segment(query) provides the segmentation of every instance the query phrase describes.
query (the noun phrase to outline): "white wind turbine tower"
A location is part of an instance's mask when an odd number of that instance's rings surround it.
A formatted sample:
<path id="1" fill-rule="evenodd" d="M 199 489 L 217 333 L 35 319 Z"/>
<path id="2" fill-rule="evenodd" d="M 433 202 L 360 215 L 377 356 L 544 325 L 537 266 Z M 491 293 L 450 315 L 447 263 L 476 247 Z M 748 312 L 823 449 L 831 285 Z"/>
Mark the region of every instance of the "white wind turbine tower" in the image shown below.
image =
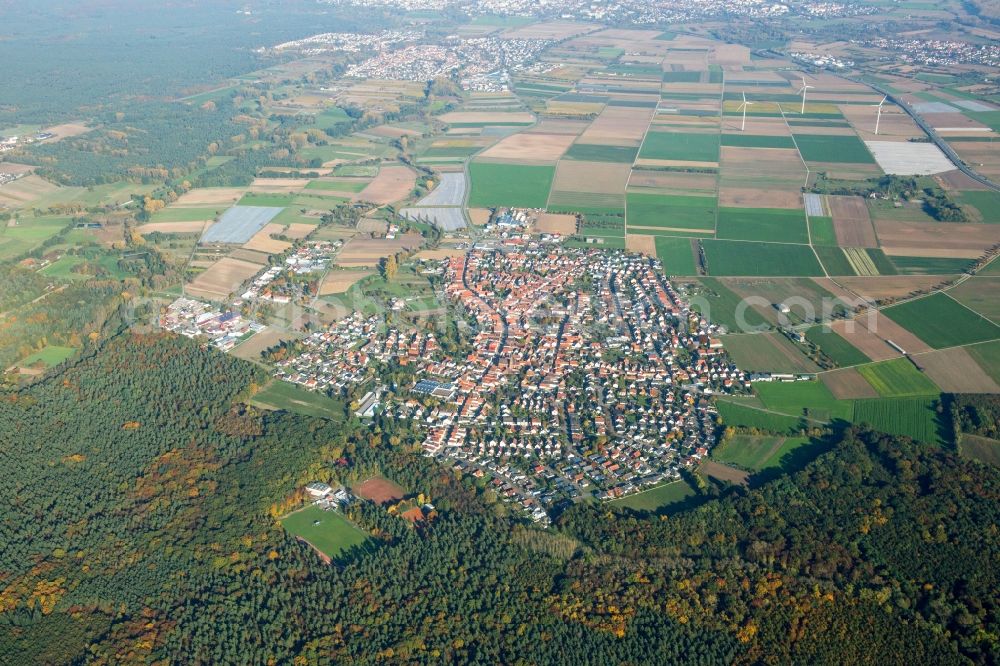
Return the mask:
<path id="1" fill-rule="evenodd" d="M 804 76 L 802 79 L 802 86 L 798 92 L 802 92 L 802 103 L 801 107 L 800 114 L 804 115 L 804 110 L 806 102 L 806 98 L 807 90 L 815 88 L 807 84 Z"/>
<path id="2" fill-rule="evenodd" d="M 878 135 L 881 114 L 883 106 L 887 99 L 887 94 L 880 103 L 876 105 L 871 105 L 877 108 L 877 116 L 874 134 Z"/>
<path id="3" fill-rule="evenodd" d="M 747 107 L 754 104 L 746 100 L 745 92 L 742 93 L 743 100 L 742 104 L 738 109 L 738 111 L 742 111 L 742 118 L 741 131 L 745 131 L 745 127 Z"/>

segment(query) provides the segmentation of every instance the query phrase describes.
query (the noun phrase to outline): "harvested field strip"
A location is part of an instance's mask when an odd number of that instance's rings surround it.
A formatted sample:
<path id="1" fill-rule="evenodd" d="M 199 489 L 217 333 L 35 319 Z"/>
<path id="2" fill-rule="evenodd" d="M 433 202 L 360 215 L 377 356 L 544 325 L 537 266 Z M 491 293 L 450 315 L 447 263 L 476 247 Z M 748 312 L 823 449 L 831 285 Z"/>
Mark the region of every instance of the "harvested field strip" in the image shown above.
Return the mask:
<path id="1" fill-rule="evenodd" d="M 874 263 L 868 255 L 862 248 L 843 248 L 843 251 L 855 274 L 859 276 L 876 276 L 880 274 Z"/>

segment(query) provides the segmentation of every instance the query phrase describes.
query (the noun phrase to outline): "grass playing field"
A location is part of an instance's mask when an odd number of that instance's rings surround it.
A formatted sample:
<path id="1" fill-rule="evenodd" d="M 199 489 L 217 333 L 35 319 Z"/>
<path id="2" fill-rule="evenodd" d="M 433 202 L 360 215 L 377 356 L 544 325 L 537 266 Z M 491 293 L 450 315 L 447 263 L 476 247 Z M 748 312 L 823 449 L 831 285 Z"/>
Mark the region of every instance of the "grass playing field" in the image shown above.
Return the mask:
<path id="1" fill-rule="evenodd" d="M 469 165 L 471 180 L 471 189 L 468 206 L 479 208 L 501 206 L 528 208 L 544 208 L 547 202 L 549 191 L 555 171 L 555 166 L 544 166 L 474 162 Z"/>
<path id="2" fill-rule="evenodd" d="M 344 516 L 334 510 L 325 510 L 315 506 L 310 506 L 290 515 L 281 521 L 283 527 L 291 534 L 303 539 L 329 557 L 335 558 L 353 547 L 362 546 L 368 539 L 366 534 L 347 520 Z"/>
<path id="3" fill-rule="evenodd" d="M 724 239 L 808 244 L 809 238 L 804 211 L 800 210 L 758 208 L 720 208 L 718 212 L 717 237 Z"/>
<path id="4" fill-rule="evenodd" d="M 858 371 L 879 394 L 884 397 L 906 397 L 936 395 L 940 393 L 940 389 L 926 376 L 919 371 L 908 358 L 898 358 L 890 360 L 857 367 Z"/>
<path id="5" fill-rule="evenodd" d="M 41 350 L 26 357 L 20 361 L 18 365 L 25 367 L 29 367 L 36 364 L 40 364 L 47 368 L 54 366 L 64 361 L 69 358 L 75 353 L 76 349 L 72 347 L 68 347 L 48 345 Z"/>
<path id="6" fill-rule="evenodd" d="M 290 411 L 308 416 L 342 420 L 344 416 L 344 407 L 342 403 L 319 393 L 310 391 L 286 382 L 274 380 L 250 399 L 251 404 L 264 409 Z"/>
<path id="7" fill-rule="evenodd" d="M 685 480 L 676 480 L 611 502 L 614 506 L 632 509 L 638 511 L 646 511 L 655 512 L 660 511 L 695 494 L 694 490 Z"/>
<path id="8" fill-rule="evenodd" d="M 913 333 L 933 348 L 943 348 L 986 341 L 1000 338 L 1000 327 L 943 293 L 937 293 L 930 296 L 886 308 L 883 312 L 894 321 Z"/>
<path id="9" fill-rule="evenodd" d="M 711 275 L 730 276 L 823 276 L 823 271 L 811 248 L 807 245 L 706 239 L 702 241 L 708 265 L 708 271 Z"/>
<path id="10" fill-rule="evenodd" d="M 782 458 L 786 455 L 803 446 L 810 443 L 810 438 L 803 437 L 762 436 L 736 435 L 726 441 L 713 451 L 712 457 L 720 462 L 729 463 L 745 469 L 757 471 L 773 467 L 780 467 Z"/>

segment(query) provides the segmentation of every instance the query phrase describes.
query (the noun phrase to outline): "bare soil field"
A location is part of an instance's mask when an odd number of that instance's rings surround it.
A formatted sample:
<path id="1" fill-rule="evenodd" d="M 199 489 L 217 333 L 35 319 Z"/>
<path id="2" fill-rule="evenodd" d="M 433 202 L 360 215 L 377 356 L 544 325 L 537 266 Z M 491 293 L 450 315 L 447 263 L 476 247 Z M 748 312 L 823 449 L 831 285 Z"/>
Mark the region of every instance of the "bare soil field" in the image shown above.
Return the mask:
<path id="1" fill-rule="evenodd" d="M 1000 142 L 996 146 L 990 142 L 962 142 L 954 141 L 950 144 L 964 161 L 975 166 L 976 170 L 984 175 L 996 178 L 1000 177 Z"/>
<path id="2" fill-rule="evenodd" d="M 268 265 L 268 254 L 248 249 L 239 248 L 229 253 L 229 257 L 258 264 L 262 267 Z"/>
<path id="3" fill-rule="evenodd" d="M 404 136 L 420 136 L 420 131 L 389 125 L 382 125 L 380 126 L 366 130 L 366 132 L 372 134 L 389 138 L 398 138 Z"/>
<path id="4" fill-rule="evenodd" d="M 905 256 L 937 256 L 963 258 L 976 258 L 984 254 L 986 250 L 1000 241 L 1000 225 L 984 224 L 973 224 L 902 222 L 879 220 L 874 223 L 880 241 L 887 254 Z M 936 252 L 936 254 L 925 254 L 928 252 Z"/>
<path id="5" fill-rule="evenodd" d="M 844 104 L 837 106 L 852 125 L 863 140 L 896 141 L 904 142 L 911 138 L 925 136 L 910 116 L 897 107 L 886 103 L 883 107 L 878 136 L 874 134 L 877 111 L 869 105 L 852 105 Z M 872 104 L 877 104 L 881 99 L 880 95 Z"/>
<path id="6" fill-rule="evenodd" d="M 464 256 L 469 250 L 465 248 L 453 247 L 440 247 L 436 249 L 429 249 L 418 252 L 415 256 L 416 259 L 431 261 L 437 261 L 453 257 Z"/>
<path id="7" fill-rule="evenodd" d="M 723 146 L 720 151 L 720 164 L 722 168 L 722 182 L 727 185 L 741 187 L 773 187 L 779 185 L 801 186 L 805 181 L 806 171 L 795 149 L 764 148 L 748 148 Z"/>
<path id="8" fill-rule="evenodd" d="M 868 207 L 864 199 L 860 197 L 846 196 L 828 196 L 827 200 L 832 214 L 835 234 L 839 245 L 845 247 L 863 247 L 872 248 L 878 246 L 878 241 L 872 224 Z"/>
<path id="9" fill-rule="evenodd" d="M 956 169 L 941 174 L 937 174 L 934 178 L 943 188 L 950 191 L 971 190 L 989 190 L 985 185 L 973 179 L 964 173 Z"/>
<path id="10" fill-rule="evenodd" d="M 680 160 L 648 159 L 644 158 L 640 158 L 635 161 L 635 166 L 639 168 L 679 167 L 698 168 L 715 168 L 719 164 L 715 162 L 707 162 Z"/>
<path id="11" fill-rule="evenodd" d="M 914 355 L 913 360 L 945 393 L 1000 393 L 1000 387 L 983 369 L 963 347 L 955 348 Z"/>
<path id="12" fill-rule="evenodd" d="M 298 240 L 302 239 L 309 235 L 312 231 L 316 229 L 316 225 L 305 223 L 293 223 L 288 225 L 284 232 L 285 236 Z"/>
<path id="13" fill-rule="evenodd" d="M 888 299 L 898 299 L 910 296 L 917 292 L 931 289 L 949 280 L 952 276 L 882 276 L 869 278 L 863 277 L 838 277 L 835 281 L 849 290 L 855 292 L 863 297 L 874 301 Z"/>
<path id="14" fill-rule="evenodd" d="M 357 227 L 358 231 L 365 233 L 370 233 L 384 235 L 388 229 L 388 223 L 384 220 L 372 218 L 363 218 L 358 222 Z"/>
<path id="15" fill-rule="evenodd" d="M 255 362 L 260 360 L 261 354 L 268 349 L 278 344 L 283 341 L 298 339 L 296 335 L 270 327 L 268 327 L 258 333 L 231 351 L 232 355 L 242 359 Z"/>
<path id="16" fill-rule="evenodd" d="M 86 134 L 94 129 L 80 123 L 66 123 L 47 128 L 42 131 L 56 135 L 45 142 L 52 143 L 63 139 Z"/>
<path id="17" fill-rule="evenodd" d="M 629 182 L 630 187 L 659 189 L 664 190 L 675 190 L 683 192 L 701 191 L 712 192 L 716 191 L 716 178 L 715 174 L 676 172 L 644 171 L 636 169 L 632 173 Z"/>
<path id="18" fill-rule="evenodd" d="M 370 201 L 379 204 L 388 204 L 404 199 L 412 193 L 416 179 L 416 174 L 406 166 L 400 165 L 388 165 L 381 168 L 376 178 L 363 190 L 354 197 L 355 200 Z"/>
<path id="19" fill-rule="evenodd" d="M 380 259 L 404 249 L 412 249 L 420 246 L 423 240 L 419 234 L 411 233 L 391 240 L 383 239 L 371 239 L 353 238 L 347 242 L 337 255 L 336 264 L 342 267 L 356 268 L 377 266 Z"/>
<path id="20" fill-rule="evenodd" d="M 577 221 L 575 215 L 547 213 L 540 213 L 532 226 L 533 233 L 544 233 L 566 235 L 570 235 L 576 232 Z"/>
<path id="21" fill-rule="evenodd" d="M 802 194 L 800 189 L 773 189 L 741 188 L 723 184 L 719 190 L 719 206 L 724 207 L 757 208 L 797 209 L 802 208 Z"/>
<path id="22" fill-rule="evenodd" d="M 855 368 L 846 368 L 819 374 L 820 379 L 837 399 L 855 399 L 878 398 L 879 394 Z"/>
<path id="23" fill-rule="evenodd" d="M 489 209 L 479 208 L 470 208 L 468 211 L 469 218 L 471 223 L 476 226 L 482 226 L 487 224 L 492 213 Z"/>
<path id="24" fill-rule="evenodd" d="M 590 123 L 586 121 L 556 118 L 542 118 L 538 124 L 528 129 L 524 130 L 523 134 L 568 134 L 576 136 L 582 132 L 588 127 Z"/>
<path id="25" fill-rule="evenodd" d="M 580 143 L 602 145 L 639 146 L 644 136 L 653 114 L 653 110 L 645 108 L 623 107 L 607 107 L 580 137 Z"/>
<path id="26" fill-rule="evenodd" d="M 552 187 L 552 191 L 586 192 L 598 194 L 624 194 L 631 169 L 630 164 L 605 163 L 565 160 L 559 160 Z"/>
<path id="27" fill-rule="evenodd" d="M 957 129 L 962 130 L 975 129 L 980 130 L 985 129 L 987 126 L 959 112 L 949 112 L 943 113 L 925 114 L 925 117 L 930 125 L 938 132 Z"/>
<path id="28" fill-rule="evenodd" d="M 182 195 L 173 203 L 170 207 L 183 207 L 230 206 L 236 203 L 246 193 L 246 188 L 235 187 L 231 188 L 219 187 L 221 188 L 201 188 L 193 189 Z"/>
<path id="29" fill-rule="evenodd" d="M 722 65 L 745 65 L 750 63 L 750 48 L 741 45 L 731 44 L 721 44 L 714 47 L 712 53 L 709 58 L 710 63 Z"/>
<path id="30" fill-rule="evenodd" d="M 891 347 L 881 338 L 870 331 L 858 321 L 837 320 L 831 324 L 831 328 L 863 353 L 874 361 L 881 361 L 899 357 L 903 355 Z"/>
<path id="31" fill-rule="evenodd" d="M 439 121 L 449 124 L 488 124 L 492 123 L 505 124 L 513 123 L 524 124 L 534 124 L 535 116 L 528 112 L 502 112 L 454 111 L 438 117 Z"/>
<path id="32" fill-rule="evenodd" d="M 727 115 L 723 123 L 727 134 L 741 134 L 761 136 L 790 136 L 789 128 L 781 118 L 747 117 L 745 130 L 740 130 L 742 123 L 742 117 L 737 114 Z"/>
<path id="33" fill-rule="evenodd" d="M 269 223 L 252 237 L 242 248 L 262 252 L 269 254 L 279 254 L 292 247 L 291 243 L 275 239 L 271 236 L 282 234 L 285 228 L 282 224 Z"/>
<path id="34" fill-rule="evenodd" d="M 874 321 L 869 323 L 867 316 L 858 320 L 874 334 L 887 341 L 891 341 L 903 348 L 907 353 L 912 354 L 931 351 L 932 347 L 924 342 L 915 335 L 879 311 L 875 316 Z"/>
<path id="35" fill-rule="evenodd" d="M 550 164 L 556 162 L 574 141 L 575 136 L 566 134 L 548 134 L 533 133 L 529 134 L 515 134 L 505 138 L 480 154 L 480 158 L 490 159 L 496 161 L 513 161 L 526 164 L 543 163 Z"/>
<path id="36" fill-rule="evenodd" d="M 16 175 L 24 175 L 32 172 L 38 167 L 11 162 L 0 162 L 0 173 L 4 173 Z"/>
<path id="37" fill-rule="evenodd" d="M 185 289 L 187 293 L 213 300 L 220 300 L 225 298 L 261 269 L 261 265 L 230 257 L 222 259 L 196 277 Z"/>
<path id="38" fill-rule="evenodd" d="M 629 233 L 626 238 L 626 249 L 630 251 L 638 252 L 651 257 L 656 257 L 655 236 Z"/>
<path id="39" fill-rule="evenodd" d="M 0 187 L 0 205 L 6 204 L 12 207 L 22 206 L 58 191 L 59 186 L 49 182 L 36 175 L 27 175 Z"/>
<path id="40" fill-rule="evenodd" d="M 358 496 L 380 505 L 384 505 L 390 503 L 403 499 L 405 493 L 404 489 L 389 480 L 379 477 L 373 477 L 351 488 L 352 493 Z"/>
<path id="41" fill-rule="evenodd" d="M 373 274 L 373 271 L 363 270 L 333 270 L 328 273 L 319 289 L 319 296 L 344 293 L 352 286 L 366 277 Z"/>
<path id="42" fill-rule="evenodd" d="M 307 186 L 310 181 L 309 179 L 275 178 L 256 178 L 250 186 L 250 191 L 256 193 L 280 194 L 299 193 Z"/>

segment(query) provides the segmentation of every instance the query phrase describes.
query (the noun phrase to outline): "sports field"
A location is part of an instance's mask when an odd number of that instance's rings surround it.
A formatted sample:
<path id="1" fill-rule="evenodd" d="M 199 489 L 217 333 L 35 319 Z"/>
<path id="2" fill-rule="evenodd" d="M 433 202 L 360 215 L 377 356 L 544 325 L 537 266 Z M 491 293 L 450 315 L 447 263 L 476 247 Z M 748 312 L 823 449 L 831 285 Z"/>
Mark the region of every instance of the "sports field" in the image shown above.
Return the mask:
<path id="1" fill-rule="evenodd" d="M 805 215 L 802 210 L 797 210 L 762 208 L 720 208 L 718 212 L 717 237 L 723 239 L 764 241 L 784 243 L 793 243 L 808 244 L 809 238 Z"/>
<path id="2" fill-rule="evenodd" d="M 695 494 L 694 490 L 685 480 L 676 480 L 655 487 L 611 502 L 613 506 L 632 509 L 638 511 L 646 511 L 655 512 L 666 508 Z"/>
<path id="3" fill-rule="evenodd" d="M 301 414 L 308 416 L 340 420 L 344 419 L 344 405 L 338 401 L 316 392 L 310 391 L 289 383 L 277 380 L 273 381 L 253 396 L 250 401 L 252 405 L 265 409 L 274 410 L 284 410 Z"/>
<path id="4" fill-rule="evenodd" d="M 469 167 L 471 179 L 471 190 L 468 205 L 475 208 L 485 208 L 499 206 L 526 208 L 544 208 L 547 202 L 549 191 L 555 172 L 555 166 L 507 164 L 499 163 L 473 162 Z"/>
<path id="5" fill-rule="evenodd" d="M 1000 338 L 1000 327 L 943 293 L 937 293 L 930 296 L 886 308 L 882 312 L 891 319 L 913 333 L 929 345 L 938 349 L 952 346 L 976 343 Z"/>
<path id="6" fill-rule="evenodd" d="M 702 241 L 708 265 L 708 274 L 724 276 L 823 276 L 823 271 L 811 248 L 807 245 L 706 239 Z"/>
<path id="7" fill-rule="evenodd" d="M 940 389 L 927 377 L 918 370 L 908 358 L 898 358 L 867 365 L 859 366 L 858 371 L 878 393 L 881 397 L 906 397 L 936 395 L 940 393 Z"/>
<path id="8" fill-rule="evenodd" d="M 745 469 L 757 471 L 772 467 L 780 467 L 782 458 L 786 455 L 805 445 L 810 443 L 809 438 L 803 437 L 736 435 L 722 443 L 718 448 L 713 451 L 712 457 L 722 462 L 733 464 Z"/>
<path id="9" fill-rule="evenodd" d="M 367 535 L 335 510 L 325 510 L 316 506 L 310 506 L 290 515 L 281 521 L 283 527 L 291 534 L 303 539 L 330 558 L 335 558 L 354 547 L 362 546 L 368 539 Z"/>
<path id="10" fill-rule="evenodd" d="M 698 230 L 711 230 L 715 228 L 716 202 L 715 197 L 683 196 L 630 192 L 626 194 L 627 204 L 627 222 L 629 227 L 653 227 Z"/>

